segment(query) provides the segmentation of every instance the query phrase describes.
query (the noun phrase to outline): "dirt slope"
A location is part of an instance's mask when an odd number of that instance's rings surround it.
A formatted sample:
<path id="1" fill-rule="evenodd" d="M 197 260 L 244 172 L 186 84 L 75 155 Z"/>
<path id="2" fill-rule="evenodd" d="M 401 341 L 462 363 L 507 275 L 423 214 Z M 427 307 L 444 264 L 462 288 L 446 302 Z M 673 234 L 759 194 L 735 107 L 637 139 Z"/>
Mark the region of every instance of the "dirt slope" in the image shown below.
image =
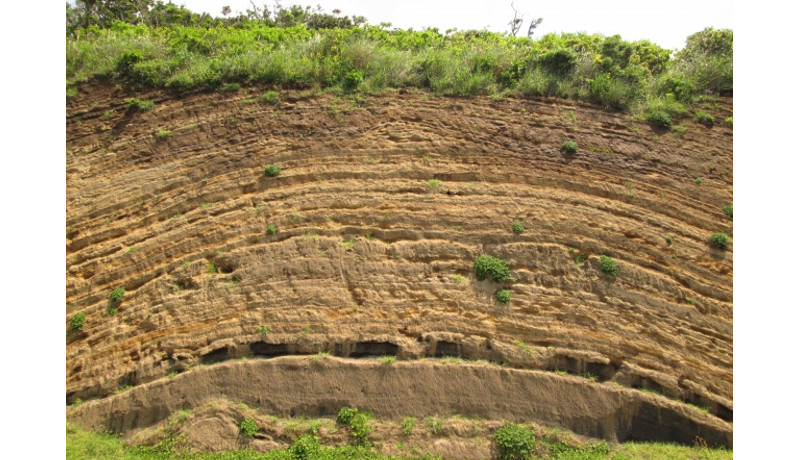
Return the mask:
<path id="1" fill-rule="evenodd" d="M 129 111 L 124 90 L 95 83 L 67 102 L 67 171 L 66 320 L 80 312 L 87 316 L 82 331 L 67 333 L 66 403 L 84 400 L 66 414 L 86 427 L 124 431 L 147 427 L 167 417 L 171 411 L 198 406 L 224 394 L 284 415 L 333 415 L 343 405 L 358 405 L 383 416 L 450 414 L 541 421 L 610 440 L 655 439 L 692 443 L 694 433 L 715 444 L 732 446 L 733 387 L 732 382 L 732 244 L 724 251 L 708 246 L 712 232 L 732 234 L 732 222 L 721 209 L 732 201 L 732 126 L 721 121 L 732 114 L 732 99 L 707 106 L 718 122 L 711 128 L 686 120 L 684 136 L 655 130 L 626 116 L 575 102 L 436 98 L 413 92 L 355 99 L 283 93 L 279 106 L 258 101 L 259 92 L 173 94 L 157 92 L 135 96 L 157 103 L 151 111 Z M 510 304 L 495 301 L 496 283 L 476 280 L 471 264 L 482 253 L 507 259 L 513 272 Z M 601 273 L 598 256 L 611 255 L 621 268 L 616 278 Z M 127 291 L 115 314 L 108 313 L 110 291 L 121 286 Z M 444 366 L 424 360 L 449 356 L 486 362 Z M 578 142 L 579 153 L 567 157 L 558 151 L 566 139 Z M 270 163 L 283 168 L 279 177 L 266 177 L 262 172 Z M 326 359 L 280 357 L 321 353 L 341 357 Z M 381 365 L 374 357 L 398 355 L 392 366 Z M 521 220 L 526 230 L 517 236 L 510 229 L 512 221 Z M 704 414 L 683 401 L 708 408 Z"/>

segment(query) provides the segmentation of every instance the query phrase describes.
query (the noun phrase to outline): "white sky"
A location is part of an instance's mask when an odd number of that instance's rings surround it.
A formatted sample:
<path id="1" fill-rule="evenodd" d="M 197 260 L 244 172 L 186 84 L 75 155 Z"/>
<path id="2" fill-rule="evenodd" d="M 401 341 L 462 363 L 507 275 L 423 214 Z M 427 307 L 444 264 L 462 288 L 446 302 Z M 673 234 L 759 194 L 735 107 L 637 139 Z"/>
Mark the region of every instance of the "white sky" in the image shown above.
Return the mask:
<path id="1" fill-rule="evenodd" d="M 516 0 L 514 4 L 517 10 L 524 15 L 524 23 L 517 36 L 525 36 L 530 20 L 541 17 L 543 22 L 537 29 L 534 37 L 540 37 L 546 33 L 575 32 L 599 33 L 606 36 L 618 34 L 625 40 L 632 41 L 646 39 L 668 49 L 680 49 L 684 47 L 686 37 L 707 27 L 733 29 L 733 0 Z M 301 1 L 283 0 L 282 5 L 321 5 L 328 14 L 338 7 L 346 16 L 359 15 L 365 16 L 370 24 L 377 25 L 382 22 L 392 22 L 392 27 L 422 29 L 426 27 L 437 27 L 442 33 L 449 28 L 488 30 L 503 32 L 510 30 L 508 24 L 514 16 L 510 1 L 472 0 L 400 0 L 390 1 L 368 0 L 315 0 Z M 222 5 L 230 6 L 234 14 L 253 8 L 248 0 L 173 0 L 174 4 L 183 5 L 197 13 L 206 12 L 214 16 L 221 16 Z M 272 9 L 273 0 L 253 0 L 259 8 L 265 4 Z"/>

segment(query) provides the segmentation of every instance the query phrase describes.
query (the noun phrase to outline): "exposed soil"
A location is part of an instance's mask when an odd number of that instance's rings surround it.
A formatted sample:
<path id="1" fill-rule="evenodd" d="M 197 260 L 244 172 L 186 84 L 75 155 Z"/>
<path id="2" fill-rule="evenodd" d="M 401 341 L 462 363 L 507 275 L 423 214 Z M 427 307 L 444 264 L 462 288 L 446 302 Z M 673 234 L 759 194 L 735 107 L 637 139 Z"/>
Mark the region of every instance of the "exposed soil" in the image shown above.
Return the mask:
<path id="1" fill-rule="evenodd" d="M 717 118 L 713 128 L 685 120 L 685 135 L 657 131 L 622 114 L 567 100 L 455 99 L 405 92 L 354 99 L 283 92 L 280 106 L 258 102 L 259 90 L 242 90 L 238 93 L 134 94 L 96 81 L 67 102 L 67 169 L 66 320 L 79 311 L 87 316 L 83 330 L 66 334 L 66 402 L 85 401 L 67 410 L 67 417 L 88 428 L 132 433 L 164 421 L 176 410 L 206 407 L 212 401 L 229 398 L 277 415 L 331 416 L 344 405 L 362 407 L 382 417 L 445 415 L 534 421 L 611 441 L 660 440 L 691 444 L 698 435 L 712 445 L 732 446 L 733 391 L 732 250 L 713 249 L 707 240 L 714 231 L 733 235 L 732 222 L 721 210 L 732 201 L 732 126 L 721 121 L 732 114 L 732 99 L 723 99 L 704 108 Z M 508 260 L 513 280 L 502 285 L 476 279 L 471 264 L 482 253 Z M 130 111 L 124 99 L 132 96 L 157 102 L 152 111 Z M 621 267 L 616 278 L 601 273 L 599 255 L 611 256 Z M 127 292 L 109 315 L 109 293 L 120 286 Z M 504 285 L 512 294 L 509 305 L 496 302 L 494 292 Z M 564 156 L 558 149 L 567 140 L 578 142 L 578 153 Z M 279 177 L 266 177 L 262 172 L 270 163 L 283 168 Z M 510 231 L 512 220 L 522 221 L 526 231 L 518 235 Z M 397 355 L 391 366 L 374 358 Z M 707 414 L 685 403 L 708 408 Z"/>

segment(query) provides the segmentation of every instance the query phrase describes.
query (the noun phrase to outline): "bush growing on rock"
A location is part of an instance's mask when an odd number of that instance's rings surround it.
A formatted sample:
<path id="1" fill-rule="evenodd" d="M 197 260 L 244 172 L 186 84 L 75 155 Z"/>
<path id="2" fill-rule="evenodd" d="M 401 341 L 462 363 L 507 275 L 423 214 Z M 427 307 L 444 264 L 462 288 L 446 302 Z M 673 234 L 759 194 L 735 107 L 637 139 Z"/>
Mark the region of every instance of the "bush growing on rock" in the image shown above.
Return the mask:
<path id="1" fill-rule="evenodd" d="M 70 326 L 71 330 L 76 331 L 81 330 L 85 323 L 85 313 L 77 313 L 71 317 L 70 322 Z"/>
<path id="2" fill-rule="evenodd" d="M 241 422 L 239 429 L 240 433 L 244 435 L 249 437 L 253 437 L 259 430 L 258 426 L 254 419 L 250 418 L 247 418 Z"/>
<path id="3" fill-rule="evenodd" d="M 729 217 L 732 218 L 733 216 L 733 207 L 731 203 L 723 208 L 723 212 Z"/>
<path id="4" fill-rule="evenodd" d="M 496 291 L 495 296 L 497 300 L 501 303 L 505 304 L 510 302 L 510 292 L 505 289 L 501 289 Z"/>
<path id="5" fill-rule="evenodd" d="M 123 288 L 119 287 L 111 291 L 110 296 L 110 300 L 115 303 L 124 301 L 125 290 Z"/>
<path id="6" fill-rule="evenodd" d="M 264 171 L 264 175 L 268 177 L 274 177 L 278 176 L 281 172 L 281 168 L 279 166 L 275 165 L 269 165 Z"/>
<path id="7" fill-rule="evenodd" d="M 619 272 L 619 268 L 612 258 L 601 254 L 600 259 L 600 264 L 602 272 L 611 276 L 616 276 Z"/>
<path id="8" fill-rule="evenodd" d="M 478 256 L 474 262 L 474 267 L 478 280 L 484 280 L 488 278 L 492 281 L 497 282 L 504 282 L 510 280 L 510 269 L 504 260 L 492 256 L 482 255 L 483 256 Z"/>
<path id="9" fill-rule="evenodd" d="M 717 232 L 713 233 L 709 240 L 711 245 L 723 250 L 726 250 L 729 243 L 729 237 L 726 233 Z"/>
<path id="10" fill-rule="evenodd" d="M 562 144 L 562 145 L 560 150 L 562 154 L 568 155 L 576 153 L 578 149 L 578 146 L 576 142 L 572 141 L 567 141 Z"/>
<path id="11" fill-rule="evenodd" d="M 514 221 L 511 226 L 512 230 L 515 234 L 519 234 L 523 233 L 525 229 L 524 228 L 523 224 L 519 221 Z"/>

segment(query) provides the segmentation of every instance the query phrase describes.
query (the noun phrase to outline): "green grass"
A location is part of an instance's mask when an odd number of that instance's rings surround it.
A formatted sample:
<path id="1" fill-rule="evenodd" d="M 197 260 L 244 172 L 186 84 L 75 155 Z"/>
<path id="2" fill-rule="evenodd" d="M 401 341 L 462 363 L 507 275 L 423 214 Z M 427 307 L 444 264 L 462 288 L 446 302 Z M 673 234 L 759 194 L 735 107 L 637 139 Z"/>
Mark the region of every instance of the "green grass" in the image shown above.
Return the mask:
<path id="1" fill-rule="evenodd" d="M 289 460 L 299 458 L 323 458 L 332 460 L 347 459 L 383 460 L 396 459 L 366 448 L 354 446 L 334 447 L 319 446 L 312 433 L 296 438 L 291 448 L 262 452 L 245 449 L 220 452 L 188 452 L 179 447 L 184 438 L 167 431 L 167 436 L 154 445 L 133 447 L 117 435 L 86 431 L 69 421 L 66 425 L 66 460 L 164 460 L 168 459 L 191 460 Z M 569 460 L 663 460 L 729 460 L 733 458 L 732 450 L 682 446 L 664 443 L 631 442 L 609 446 L 603 442 L 587 442 L 581 445 L 572 445 L 562 441 L 556 441 L 546 438 L 535 439 L 541 450 L 550 454 L 546 458 Z M 443 434 L 442 418 L 426 417 L 423 421 L 426 430 L 435 435 Z M 412 436 L 418 423 L 416 417 L 404 417 L 400 423 L 404 436 Z M 516 441 L 528 439 L 510 434 L 503 444 L 507 447 L 525 447 L 525 442 L 517 445 Z M 403 455 L 404 459 L 434 459 L 413 448 L 411 457 Z M 185 421 L 186 412 L 170 419 L 170 423 L 178 424 Z M 253 420 L 255 427 L 246 425 L 248 432 L 258 433 L 258 424 Z M 297 456 L 303 452 L 316 451 L 311 457 Z M 494 441 L 496 431 L 486 437 L 487 441 Z M 308 424 L 307 431 L 314 433 L 313 422 Z M 345 425 L 350 429 L 351 417 Z M 280 423 L 280 419 L 273 418 L 275 423 Z"/>
<path id="2" fill-rule="evenodd" d="M 516 339 L 515 338 L 514 343 L 514 344 L 522 350 L 524 354 L 528 355 L 529 356 L 533 356 L 534 353 L 532 347 L 528 344 L 527 344 L 523 341 Z"/>
<path id="3" fill-rule="evenodd" d="M 616 36 L 607 37 L 582 33 L 546 34 L 533 40 L 485 31 L 460 31 L 441 33 L 435 29 L 419 31 L 395 29 L 366 24 L 359 27 L 331 28 L 313 26 L 305 27 L 268 19 L 249 20 L 241 15 L 235 19 L 197 18 L 198 26 L 183 26 L 175 18 L 158 28 L 141 24 L 142 18 L 130 17 L 130 24 L 117 23 L 111 28 L 111 17 L 101 24 L 101 30 L 84 31 L 74 22 L 66 39 L 66 81 L 68 98 L 76 95 L 76 85 L 97 76 L 111 79 L 112 83 L 129 85 L 136 89 L 153 88 L 183 90 L 199 89 L 229 91 L 255 86 L 276 88 L 260 97 L 268 104 L 278 103 L 277 89 L 297 89 L 315 93 L 330 89 L 338 95 L 380 93 L 389 88 L 418 88 L 431 94 L 460 96 L 493 95 L 524 97 L 556 97 L 588 101 L 611 109 L 641 111 L 661 110 L 674 118 L 677 104 L 689 104 L 703 94 L 732 89 L 732 30 L 705 30 L 693 35 L 687 46 L 672 57 L 670 51 L 646 41 L 628 42 Z M 339 108 L 332 107 L 340 118 Z"/>
<path id="4" fill-rule="evenodd" d="M 432 179 L 427 182 L 427 186 L 430 190 L 434 190 L 439 188 L 442 184 L 442 181 L 438 179 Z"/>
<path id="5" fill-rule="evenodd" d="M 396 356 L 392 355 L 386 355 L 382 357 L 381 358 L 381 363 L 387 365 L 389 365 L 395 362 L 396 358 Z"/>
<path id="6" fill-rule="evenodd" d="M 160 130 L 155 133 L 155 138 L 159 141 L 163 141 L 170 137 L 172 133 L 168 130 Z"/>
<path id="7" fill-rule="evenodd" d="M 269 224 L 266 229 L 265 233 L 268 235 L 272 235 L 276 233 L 277 230 L 275 225 L 273 224 Z"/>
<path id="8" fill-rule="evenodd" d="M 276 105 L 280 104 L 280 97 L 278 92 L 274 91 L 268 91 L 264 93 L 258 98 L 263 102 L 272 105 Z"/>
<path id="9" fill-rule="evenodd" d="M 148 111 L 154 108 L 155 104 L 154 102 L 141 100 L 137 98 L 128 98 L 124 100 L 128 105 L 128 111 Z"/>

